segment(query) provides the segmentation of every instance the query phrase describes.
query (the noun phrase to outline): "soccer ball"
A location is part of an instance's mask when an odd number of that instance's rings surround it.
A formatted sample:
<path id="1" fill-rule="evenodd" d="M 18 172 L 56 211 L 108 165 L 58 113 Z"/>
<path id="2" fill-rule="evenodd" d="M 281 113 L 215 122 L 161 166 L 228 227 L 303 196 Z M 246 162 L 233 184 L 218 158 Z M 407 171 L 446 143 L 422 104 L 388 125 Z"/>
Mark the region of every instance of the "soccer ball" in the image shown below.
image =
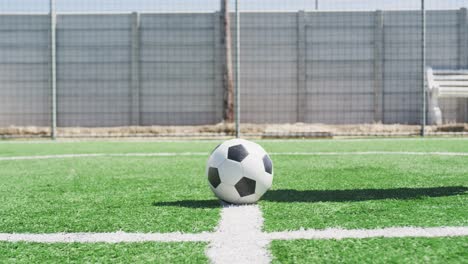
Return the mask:
<path id="1" fill-rule="evenodd" d="M 273 178 L 273 165 L 271 159 L 263 148 L 257 144 L 246 140 L 238 139 L 234 139 L 225 142 L 214 149 L 207 163 L 206 172 L 211 189 L 218 198 L 226 202 L 234 204 L 248 204 L 257 202 L 271 187 Z"/>

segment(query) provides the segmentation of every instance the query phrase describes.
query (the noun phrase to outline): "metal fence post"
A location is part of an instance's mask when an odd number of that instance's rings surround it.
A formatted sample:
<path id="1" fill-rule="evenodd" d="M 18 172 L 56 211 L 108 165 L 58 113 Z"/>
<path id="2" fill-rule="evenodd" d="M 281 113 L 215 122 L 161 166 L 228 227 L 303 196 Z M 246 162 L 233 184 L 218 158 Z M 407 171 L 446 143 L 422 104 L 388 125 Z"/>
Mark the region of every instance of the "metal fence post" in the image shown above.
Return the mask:
<path id="1" fill-rule="evenodd" d="M 458 13 L 458 65 L 459 69 L 463 69 L 468 67 L 468 15 L 467 8 L 461 8 Z M 457 98 L 457 122 L 464 123 L 467 121 L 467 112 L 468 100 L 465 98 Z"/>
<path id="2" fill-rule="evenodd" d="M 306 32 L 306 16 L 305 12 L 301 10 L 298 14 L 297 21 L 297 33 L 298 37 L 297 46 L 297 82 L 298 87 L 297 92 L 297 113 L 296 122 L 306 122 L 307 104 L 307 91 L 306 52 L 307 47 Z"/>
<path id="3" fill-rule="evenodd" d="M 223 77 L 224 69 L 223 71 L 224 63 L 222 38 L 223 30 L 223 18 L 221 12 L 218 11 L 214 13 L 214 49 L 214 74 L 215 72 L 214 81 L 215 109 L 216 117 L 216 121 L 219 122 L 223 121 L 224 113 L 223 98 L 224 88 L 223 81 Z"/>
<path id="4" fill-rule="evenodd" d="M 236 138 L 240 138 L 241 134 L 240 123 L 240 117 L 241 119 L 240 112 L 240 91 L 241 87 L 240 80 L 241 82 L 240 73 L 240 20 L 239 1 L 241 0 L 236 0 L 235 4 L 236 24 L 236 46 L 235 44 L 236 52 L 236 66 L 235 71 L 236 79 L 235 96 L 236 100 L 235 107 L 236 115 L 235 113 L 236 133 Z"/>
<path id="5" fill-rule="evenodd" d="M 131 38 L 132 36 L 131 45 L 132 52 L 131 57 L 131 104 L 131 114 L 130 112 L 132 126 L 137 126 L 141 124 L 140 109 L 140 63 L 139 65 L 140 50 L 139 17 L 139 13 L 133 12 L 131 16 L 131 24 L 132 22 L 131 31 Z"/>
<path id="6" fill-rule="evenodd" d="M 374 37 L 374 122 L 384 122 L 383 101 L 383 93 L 384 85 L 383 81 L 384 67 L 384 41 L 383 18 L 383 12 L 379 10 L 375 12 Z"/>
<path id="7" fill-rule="evenodd" d="M 422 64 L 421 67 L 422 73 L 421 71 L 422 83 L 422 109 L 421 132 L 421 136 L 424 137 L 425 135 L 425 131 L 427 119 L 426 110 L 427 110 L 426 93 L 426 17 L 425 0 L 421 0 L 421 20 L 422 26 L 421 24 L 422 38 L 421 54 L 422 58 L 421 60 Z"/>
<path id="8" fill-rule="evenodd" d="M 55 0 L 50 0 L 50 49 L 50 75 L 51 97 L 51 138 L 56 140 L 57 134 L 57 101 L 56 64 L 56 11 Z"/>

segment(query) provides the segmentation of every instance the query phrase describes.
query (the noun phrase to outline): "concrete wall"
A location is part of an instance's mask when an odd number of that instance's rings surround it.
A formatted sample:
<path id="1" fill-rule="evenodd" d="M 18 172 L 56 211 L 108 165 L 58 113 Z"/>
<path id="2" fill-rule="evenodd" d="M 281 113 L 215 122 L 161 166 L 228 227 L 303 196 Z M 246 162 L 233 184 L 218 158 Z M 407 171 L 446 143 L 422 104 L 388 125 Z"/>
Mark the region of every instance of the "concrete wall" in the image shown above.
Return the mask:
<path id="1" fill-rule="evenodd" d="M 370 123 L 374 121 L 374 20 L 375 14 L 370 12 L 345 12 L 341 13 L 316 13 L 306 14 L 305 36 L 306 44 L 306 73 L 307 109 L 305 122 L 338 124 L 347 123 Z"/>
<path id="2" fill-rule="evenodd" d="M 131 15 L 58 15 L 57 20 L 57 80 L 58 126 L 124 126 L 129 124 L 131 104 L 130 96 L 131 70 L 130 66 L 131 58 Z"/>
<path id="3" fill-rule="evenodd" d="M 241 118 L 243 122 L 277 123 L 293 122 L 297 121 L 298 81 L 298 42 L 297 33 L 298 29 L 296 13 L 248 13 L 241 16 L 241 101 Z"/>
<path id="4" fill-rule="evenodd" d="M 214 30 L 220 21 L 219 17 L 212 14 L 142 14 L 140 18 L 140 92 L 141 96 L 140 115 L 142 125 L 162 124 L 166 125 L 203 124 L 211 124 L 222 119 L 222 98 L 215 99 L 217 92 L 222 93 L 222 86 L 221 79 L 216 80 L 215 75 L 219 76 L 221 71 L 216 72 L 221 66 L 221 58 L 215 43 L 221 41 L 221 35 Z"/>
<path id="5" fill-rule="evenodd" d="M 420 13 L 412 11 L 340 12 L 242 13 L 241 28 L 242 121 L 260 123 L 287 123 L 299 122 L 341 124 L 369 123 L 373 122 L 418 124 L 421 116 L 421 28 Z M 191 125 L 221 122 L 223 109 L 221 21 L 219 13 L 171 14 L 135 14 L 81 15 L 59 15 L 57 19 L 57 76 L 58 126 Z M 50 21 L 47 15 L 0 15 L 0 126 L 17 125 L 37 125 L 46 126 L 50 124 Z M 467 12 L 462 10 L 428 12 L 427 58 L 428 65 L 439 68 L 468 68 L 468 35 Z M 468 117 L 466 100 L 444 99 L 442 103 L 445 122 L 466 122 Z"/>
<path id="6" fill-rule="evenodd" d="M 49 29 L 50 22 L 49 17 L 38 15 L 30 15 L 26 16 L 16 15 L 0 15 L 0 125 L 4 126 L 11 125 L 47 125 L 50 123 L 49 72 Z"/>

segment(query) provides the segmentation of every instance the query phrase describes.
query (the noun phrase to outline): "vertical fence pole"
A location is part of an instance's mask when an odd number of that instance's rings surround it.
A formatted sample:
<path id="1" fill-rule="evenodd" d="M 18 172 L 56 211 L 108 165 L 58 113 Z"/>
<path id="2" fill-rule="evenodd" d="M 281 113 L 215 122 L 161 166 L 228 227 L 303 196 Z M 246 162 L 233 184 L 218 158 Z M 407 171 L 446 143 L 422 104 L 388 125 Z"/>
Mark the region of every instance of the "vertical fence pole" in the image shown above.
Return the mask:
<path id="1" fill-rule="evenodd" d="M 240 138 L 241 134 L 240 123 L 240 92 L 241 86 L 240 81 L 241 83 L 240 72 L 240 20 L 239 1 L 241 0 L 236 0 L 235 4 L 236 24 L 236 46 L 235 44 L 236 52 L 236 66 L 235 70 L 236 76 L 236 86 L 235 90 L 236 106 L 235 105 L 236 112 L 235 116 L 236 130 L 236 138 Z"/>
<path id="2" fill-rule="evenodd" d="M 298 37 L 297 46 L 297 95 L 296 103 L 297 101 L 297 107 L 296 111 L 297 113 L 296 122 L 306 122 L 307 106 L 307 66 L 306 57 L 307 49 L 306 28 L 307 24 L 306 17 L 306 13 L 302 10 L 298 12 L 297 23 L 297 33 Z"/>
<path id="3" fill-rule="evenodd" d="M 50 71 L 51 101 L 51 135 L 52 139 L 56 139 L 57 135 L 57 92 L 56 87 L 57 89 L 56 78 L 56 8 L 56 0 L 50 0 L 50 53 L 51 57 L 50 60 L 51 65 Z"/>
<path id="4" fill-rule="evenodd" d="M 224 31 L 224 21 L 222 13 L 218 11 L 214 13 L 214 44 L 213 43 L 214 51 L 214 74 L 215 72 L 214 81 L 215 107 L 216 117 L 216 122 L 220 122 L 225 121 L 224 116 L 225 118 L 224 97 L 225 90 L 224 81 L 225 66 L 224 63 L 224 51 L 225 51 L 223 43 Z"/>
<path id="5" fill-rule="evenodd" d="M 230 0 L 221 0 L 222 26 L 222 41 L 224 50 L 223 51 L 223 81 L 224 99 L 223 101 L 224 121 L 229 122 L 234 122 L 235 118 L 235 100 L 234 95 L 235 91 L 233 80 L 233 71 L 232 42 L 232 38 L 231 31 L 232 33 L 230 6 Z"/>
<path id="6" fill-rule="evenodd" d="M 421 131 L 421 136 L 424 137 L 425 135 L 425 131 L 427 119 L 426 112 L 427 107 L 426 103 L 426 17 L 425 0 L 421 0 L 421 20 L 422 26 L 421 24 L 422 34 L 422 44 L 421 51 L 422 61 L 421 59 L 422 65 L 422 76 L 422 110 Z"/>
<path id="7" fill-rule="evenodd" d="M 140 115 L 141 110 L 140 105 L 140 66 L 139 62 L 140 58 L 140 35 L 139 14 L 134 11 L 131 15 L 131 47 L 132 51 L 131 56 L 131 99 L 130 124 L 133 126 L 139 126 L 141 123 L 141 119 Z"/>
<path id="8" fill-rule="evenodd" d="M 375 12 L 374 29 L 374 122 L 379 123 L 384 123 L 384 101 L 383 97 L 384 93 L 384 29 L 383 12 L 379 10 Z"/>
<path id="9" fill-rule="evenodd" d="M 315 11 L 318 11 L 319 9 L 319 0 L 315 0 Z"/>
<path id="10" fill-rule="evenodd" d="M 458 12 L 458 69 L 465 69 L 468 65 L 468 12 L 466 7 L 462 7 Z M 467 112 L 468 100 L 465 98 L 457 98 L 457 110 L 456 123 L 465 123 L 468 117 Z"/>

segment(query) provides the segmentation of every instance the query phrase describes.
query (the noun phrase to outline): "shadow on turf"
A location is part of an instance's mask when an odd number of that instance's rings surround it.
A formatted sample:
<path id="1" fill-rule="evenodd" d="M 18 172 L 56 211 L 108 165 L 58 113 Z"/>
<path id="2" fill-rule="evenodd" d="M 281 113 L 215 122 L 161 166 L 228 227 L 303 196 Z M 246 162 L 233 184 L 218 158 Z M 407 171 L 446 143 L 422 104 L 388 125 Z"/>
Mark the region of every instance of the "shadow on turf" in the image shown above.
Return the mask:
<path id="1" fill-rule="evenodd" d="M 426 197 L 439 197 L 460 195 L 468 192 L 468 187 L 456 186 L 454 187 L 415 188 L 380 189 L 339 190 L 308 190 L 304 191 L 292 190 L 271 190 L 261 199 L 265 201 L 294 203 L 293 202 L 311 203 L 318 202 L 352 202 L 389 199 L 400 200 L 416 199 Z M 161 202 L 154 202 L 152 206 L 169 206 L 176 207 L 199 208 L 219 208 L 221 203 L 217 200 L 181 200 L 183 201 Z"/>

